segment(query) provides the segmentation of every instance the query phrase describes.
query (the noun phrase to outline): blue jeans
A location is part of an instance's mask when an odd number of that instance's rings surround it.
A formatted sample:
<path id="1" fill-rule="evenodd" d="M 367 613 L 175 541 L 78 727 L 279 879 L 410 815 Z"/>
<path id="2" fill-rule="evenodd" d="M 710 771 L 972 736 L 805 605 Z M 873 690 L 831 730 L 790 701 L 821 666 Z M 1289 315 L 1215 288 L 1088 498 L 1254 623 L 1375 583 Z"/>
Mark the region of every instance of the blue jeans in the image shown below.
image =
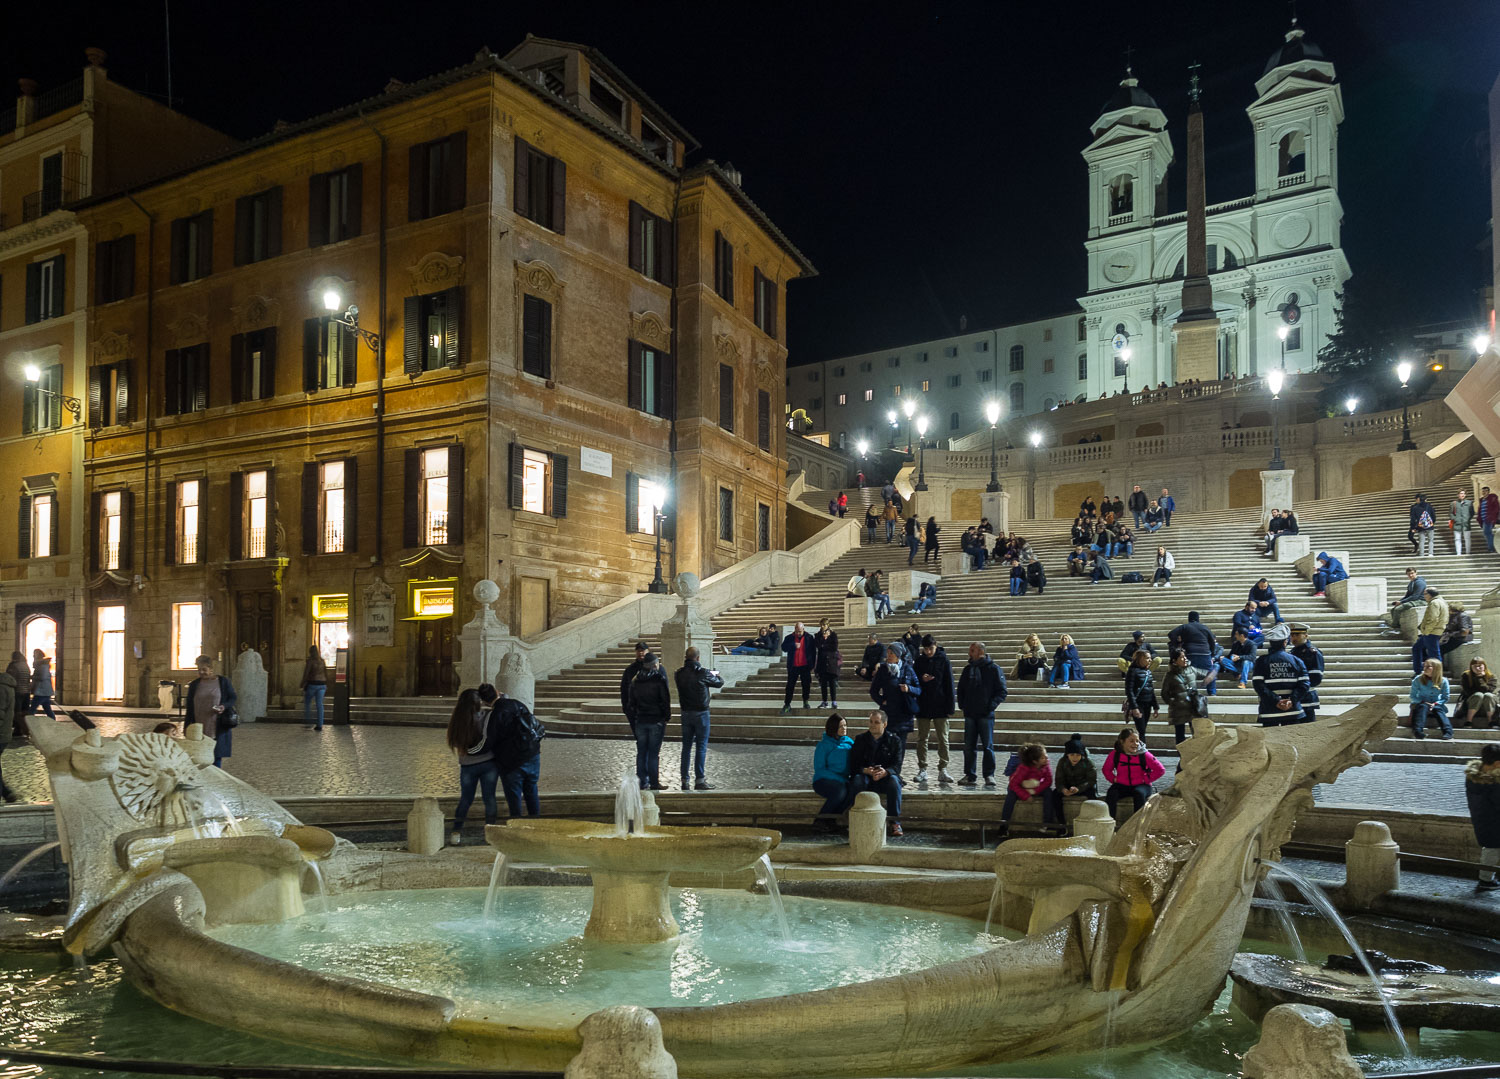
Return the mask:
<path id="1" fill-rule="evenodd" d="M 45 695 L 34 695 L 30 697 L 29 714 L 36 714 L 43 711 L 49 718 L 56 719 L 52 706 L 53 698 L 51 694 Z"/>
<path id="2" fill-rule="evenodd" d="M 1169 526 L 1171 517 L 1174 510 L 1163 508 L 1164 526 Z"/>
<path id="3" fill-rule="evenodd" d="M 1025 577 L 1012 576 L 1010 579 L 1010 595 L 1015 596 L 1022 594 L 1022 589 L 1025 584 Z"/>
<path id="4" fill-rule="evenodd" d="M 501 774 L 501 780 L 509 817 L 521 817 L 524 802 L 525 816 L 540 816 L 537 788 L 540 766 L 540 751 L 531 758 L 510 771 Z"/>
<path id="5" fill-rule="evenodd" d="M 929 608 L 934 602 L 931 596 L 924 596 L 915 602 L 913 608 L 913 613 L 919 613 Z"/>
<path id="6" fill-rule="evenodd" d="M 1440 641 L 1440 634 L 1424 634 L 1418 636 L 1412 647 L 1412 663 L 1414 675 L 1420 675 L 1423 663 L 1426 659 L 1441 660 Z"/>
<path id="7" fill-rule="evenodd" d="M 1153 581 L 1157 580 L 1161 580 L 1166 582 L 1170 582 L 1173 571 L 1164 567 L 1158 567 L 1153 577 Z"/>
<path id="8" fill-rule="evenodd" d="M 890 597 L 888 593 L 880 593 L 873 598 L 876 600 L 876 618 L 888 616 L 892 613 L 892 607 Z"/>
<path id="9" fill-rule="evenodd" d="M 872 524 L 872 525 L 867 526 L 868 534 L 868 540 L 871 544 L 875 542 L 877 525 Z"/>
<path id="10" fill-rule="evenodd" d="M 1328 575 L 1327 571 L 1321 570 L 1313 572 L 1312 581 L 1315 592 L 1325 592 L 1328 584 Z"/>
<path id="11" fill-rule="evenodd" d="M 1143 525 L 1144 511 L 1132 510 L 1135 530 L 1139 531 Z"/>
<path id="12" fill-rule="evenodd" d="M 1127 557 L 1133 555 L 1133 541 L 1127 540 L 1116 545 L 1117 552 L 1121 552 Z"/>
<path id="13" fill-rule="evenodd" d="M 636 759 L 636 773 L 642 790 L 660 785 L 658 776 L 660 751 L 665 732 L 666 723 L 645 723 L 637 722 L 634 731 L 637 748 Z"/>
<path id="14" fill-rule="evenodd" d="M 1218 664 L 1221 671 L 1236 678 L 1236 681 L 1248 684 L 1250 681 L 1254 663 L 1249 659 L 1234 661 L 1228 653 L 1219 658 Z"/>
<path id="15" fill-rule="evenodd" d="M 694 765 L 694 776 L 699 783 L 705 780 L 706 751 L 710 732 L 710 711 L 691 711 L 683 708 L 680 713 L 682 734 L 681 773 L 682 787 L 687 790 L 690 757 Z"/>
<path id="16" fill-rule="evenodd" d="M 976 570 L 982 570 L 985 566 L 988 559 L 988 552 L 983 546 L 976 546 L 969 549 L 969 553 L 974 562 L 973 568 Z"/>
<path id="17" fill-rule="evenodd" d="M 852 782 L 821 778 L 813 780 L 813 790 L 826 800 L 819 811 L 819 816 L 839 815 L 846 811 L 853 802 L 856 791 Z"/>
<path id="18" fill-rule="evenodd" d="M 885 521 L 886 542 L 889 543 L 894 539 L 895 523 L 894 519 Z"/>
<path id="19" fill-rule="evenodd" d="M 324 699 L 327 688 L 327 683 L 308 683 L 304 689 L 304 723 L 312 723 L 311 715 L 315 708 L 317 718 L 314 726 L 318 729 L 322 729 L 324 725 Z"/>
<path id="20" fill-rule="evenodd" d="M 977 753 L 982 750 L 983 777 L 987 779 L 993 778 L 996 766 L 993 745 L 994 714 L 990 713 L 987 717 L 979 718 L 964 717 L 964 768 L 965 778 L 972 779 L 977 778 L 978 774 L 975 769 Z"/>
<path id="21" fill-rule="evenodd" d="M 1205 676 L 1214 666 L 1212 657 L 1205 653 L 1194 654 L 1189 652 L 1188 657 L 1192 666 Z M 1200 688 L 1204 688 L 1209 695 L 1216 695 L 1217 679 L 1206 684 L 1200 682 Z"/>
<path id="22" fill-rule="evenodd" d="M 729 654 L 736 655 L 751 655 L 770 656 L 773 654 L 771 650 L 754 646 L 742 645 L 730 650 Z"/>
<path id="23" fill-rule="evenodd" d="M 1413 704 L 1411 708 L 1412 728 L 1415 735 L 1419 737 L 1425 736 L 1425 727 L 1429 721 L 1436 719 L 1445 737 L 1453 732 L 1451 723 L 1444 707 L 1440 703 L 1430 702 L 1425 703 Z"/>
<path id="24" fill-rule="evenodd" d="M 907 538 L 906 545 L 909 549 L 908 565 L 913 565 L 915 554 L 919 551 L 920 543 L 917 537 L 914 536 Z"/>
<path id="25" fill-rule="evenodd" d="M 1156 521 L 1158 522 L 1146 522 L 1144 526 L 1146 532 L 1153 533 L 1159 530 L 1162 526 L 1162 522 Z"/>
<path id="26" fill-rule="evenodd" d="M 460 766 L 460 794 L 455 811 L 453 831 L 461 832 L 468 812 L 474 798 L 476 787 L 480 789 L 485 809 L 486 824 L 495 822 L 498 814 L 496 789 L 500 774 L 498 764 L 493 760 Z"/>
<path id="27" fill-rule="evenodd" d="M 1071 662 L 1065 660 L 1054 667 L 1051 681 L 1054 684 L 1070 682 Z"/>
<path id="28" fill-rule="evenodd" d="M 1493 535 L 1494 531 L 1494 523 L 1482 523 L 1481 530 L 1484 536 L 1487 550 L 1491 552 L 1495 551 L 1494 539 Z"/>
<path id="29" fill-rule="evenodd" d="M 1283 621 L 1279 611 L 1279 607 L 1276 601 L 1272 600 L 1268 604 L 1262 605 L 1257 600 L 1257 610 L 1263 619 L 1268 610 L 1275 623 L 1279 623 Z"/>
<path id="30" fill-rule="evenodd" d="M 1038 798 L 1043 806 L 1044 822 L 1050 824 L 1055 822 L 1054 805 L 1051 796 L 1052 792 L 1050 789 L 1038 796 L 1032 796 Z M 1002 810 L 1002 822 L 1008 822 L 1019 798 L 1015 792 L 1007 790 Z"/>
<path id="31" fill-rule="evenodd" d="M 893 818 L 900 818 L 902 787 L 899 775 L 889 772 L 883 779 L 875 780 L 868 776 L 861 774 L 852 777 L 851 790 L 856 793 L 866 790 L 885 795 L 888 815 Z"/>

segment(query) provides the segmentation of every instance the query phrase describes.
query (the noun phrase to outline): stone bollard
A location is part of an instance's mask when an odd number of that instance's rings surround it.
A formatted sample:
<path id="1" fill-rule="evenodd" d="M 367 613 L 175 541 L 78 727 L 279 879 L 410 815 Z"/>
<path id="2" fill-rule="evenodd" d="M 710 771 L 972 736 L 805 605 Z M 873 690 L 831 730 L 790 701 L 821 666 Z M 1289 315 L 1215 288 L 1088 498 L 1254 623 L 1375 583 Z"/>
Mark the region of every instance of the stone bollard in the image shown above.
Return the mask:
<path id="1" fill-rule="evenodd" d="M 1399 889 L 1400 885 L 1399 845 L 1393 840 L 1387 825 L 1377 821 L 1365 821 L 1357 824 L 1353 838 L 1346 842 L 1346 878 L 1344 893 L 1350 903 L 1357 907 L 1367 908 L 1380 896 Z"/>
<path id="2" fill-rule="evenodd" d="M 1305 1004 L 1282 1004 L 1267 1012 L 1261 1024 L 1261 1040 L 1244 1056 L 1241 1075 L 1245 1079 L 1363 1079 L 1366 1074 L 1348 1052 L 1344 1030 L 1339 1019 L 1328 1010 Z"/>
<path id="3" fill-rule="evenodd" d="M 641 795 L 643 814 L 643 824 L 647 827 L 660 826 L 660 809 L 657 805 L 653 791 L 643 790 Z"/>
<path id="4" fill-rule="evenodd" d="M 849 842 L 853 856 L 858 860 L 863 860 L 885 847 L 887 814 L 881 803 L 879 795 L 871 790 L 858 793 L 853 806 L 848 813 Z"/>
<path id="5" fill-rule="evenodd" d="M 565 1079 L 677 1079 L 678 1073 L 675 1060 L 664 1048 L 660 1022 L 653 1012 L 642 1006 L 620 1005 L 600 1010 L 587 1016 L 577 1029 L 582 1041 L 581 1050 L 568 1064 L 564 1073 Z"/>
<path id="6" fill-rule="evenodd" d="M 1082 803 L 1072 826 L 1074 836 L 1093 836 L 1095 850 L 1102 853 L 1107 850 L 1116 830 L 1116 825 L 1105 802 L 1097 799 L 1088 799 Z"/>
<path id="7" fill-rule="evenodd" d="M 422 855 L 434 855 L 444 847 L 444 832 L 445 820 L 437 799 L 432 797 L 421 797 L 416 799 L 407 819 L 407 848 L 409 852 Z"/>

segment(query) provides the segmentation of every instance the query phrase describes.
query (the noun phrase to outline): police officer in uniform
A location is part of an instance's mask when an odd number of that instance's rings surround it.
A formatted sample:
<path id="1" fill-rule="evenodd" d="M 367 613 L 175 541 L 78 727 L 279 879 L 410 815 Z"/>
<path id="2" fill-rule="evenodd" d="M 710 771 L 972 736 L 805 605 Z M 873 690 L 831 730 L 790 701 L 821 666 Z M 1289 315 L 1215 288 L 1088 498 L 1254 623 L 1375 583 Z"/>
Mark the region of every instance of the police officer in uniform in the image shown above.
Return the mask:
<path id="1" fill-rule="evenodd" d="M 1259 720 L 1262 726 L 1280 726 L 1307 722 L 1309 718 L 1301 706 L 1311 692 L 1308 670 L 1302 661 L 1286 648 L 1291 630 L 1282 622 L 1266 632 L 1264 638 L 1269 650 L 1256 659 L 1253 670 L 1252 685 L 1259 699 Z"/>
<path id="2" fill-rule="evenodd" d="M 1310 628 L 1307 624 L 1294 622 L 1289 624 L 1291 645 L 1289 651 L 1302 662 L 1307 671 L 1311 689 L 1302 703 L 1304 715 L 1309 722 L 1315 719 L 1316 706 L 1319 702 L 1317 688 L 1323 679 L 1325 668 L 1325 657 L 1319 648 L 1311 642 L 1309 636 Z"/>

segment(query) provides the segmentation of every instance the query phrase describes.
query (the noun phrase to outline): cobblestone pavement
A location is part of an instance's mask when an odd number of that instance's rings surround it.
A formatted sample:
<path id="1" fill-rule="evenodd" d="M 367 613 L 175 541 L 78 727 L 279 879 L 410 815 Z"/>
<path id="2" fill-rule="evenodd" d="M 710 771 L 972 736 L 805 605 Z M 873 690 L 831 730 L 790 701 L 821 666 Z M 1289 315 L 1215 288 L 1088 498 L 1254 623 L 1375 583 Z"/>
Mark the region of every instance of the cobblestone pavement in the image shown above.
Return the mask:
<path id="1" fill-rule="evenodd" d="M 288 724 L 250 724 L 234 731 L 234 752 L 225 769 L 271 796 L 457 794 L 457 769 L 440 729 L 362 726 L 328 729 L 319 734 Z M 1316 801 L 1450 815 L 1467 815 L 1461 767 L 1449 764 L 1377 763 L 1347 771 L 1335 787 L 1321 786 L 1315 790 Z M 548 793 L 614 789 L 623 773 L 634 768 L 634 744 L 625 740 L 550 738 L 545 741 L 539 790 Z M 767 746 L 727 743 L 709 748 L 709 779 L 719 790 L 792 789 L 810 786 L 812 749 L 804 746 Z M 28 744 L 13 744 L 0 759 L 6 781 L 26 801 L 50 800 L 41 756 Z M 104 719 L 99 727 L 106 736 L 133 730 L 149 731 L 160 717 L 147 715 L 137 719 Z M 669 744 L 663 748 L 661 779 L 676 789 L 681 747 Z M 973 797 L 996 797 L 995 791 L 952 789 Z M 1171 759 L 1163 753 L 1169 771 L 1160 786 L 1170 785 Z M 955 775 L 962 756 L 955 754 Z"/>

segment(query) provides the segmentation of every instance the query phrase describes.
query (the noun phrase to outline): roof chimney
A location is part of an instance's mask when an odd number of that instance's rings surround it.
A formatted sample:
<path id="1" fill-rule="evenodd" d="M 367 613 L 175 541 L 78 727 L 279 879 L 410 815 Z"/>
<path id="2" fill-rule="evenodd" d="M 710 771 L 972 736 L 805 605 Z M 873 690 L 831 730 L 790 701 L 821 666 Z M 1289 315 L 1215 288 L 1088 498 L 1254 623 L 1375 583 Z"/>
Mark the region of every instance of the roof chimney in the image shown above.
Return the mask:
<path id="1" fill-rule="evenodd" d="M 90 66 L 97 69 L 103 69 L 107 58 L 107 53 L 102 49 L 95 47 L 89 47 L 84 50 L 87 59 Z"/>
<path id="2" fill-rule="evenodd" d="M 742 187 L 742 173 L 730 162 L 725 162 L 721 169 L 725 176 L 737 187 Z"/>
<path id="3" fill-rule="evenodd" d="M 18 82 L 19 94 L 16 107 L 16 125 L 19 129 L 34 121 L 37 103 L 36 97 L 39 86 L 36 80 L 28 78 L 19 78 Z"/>

